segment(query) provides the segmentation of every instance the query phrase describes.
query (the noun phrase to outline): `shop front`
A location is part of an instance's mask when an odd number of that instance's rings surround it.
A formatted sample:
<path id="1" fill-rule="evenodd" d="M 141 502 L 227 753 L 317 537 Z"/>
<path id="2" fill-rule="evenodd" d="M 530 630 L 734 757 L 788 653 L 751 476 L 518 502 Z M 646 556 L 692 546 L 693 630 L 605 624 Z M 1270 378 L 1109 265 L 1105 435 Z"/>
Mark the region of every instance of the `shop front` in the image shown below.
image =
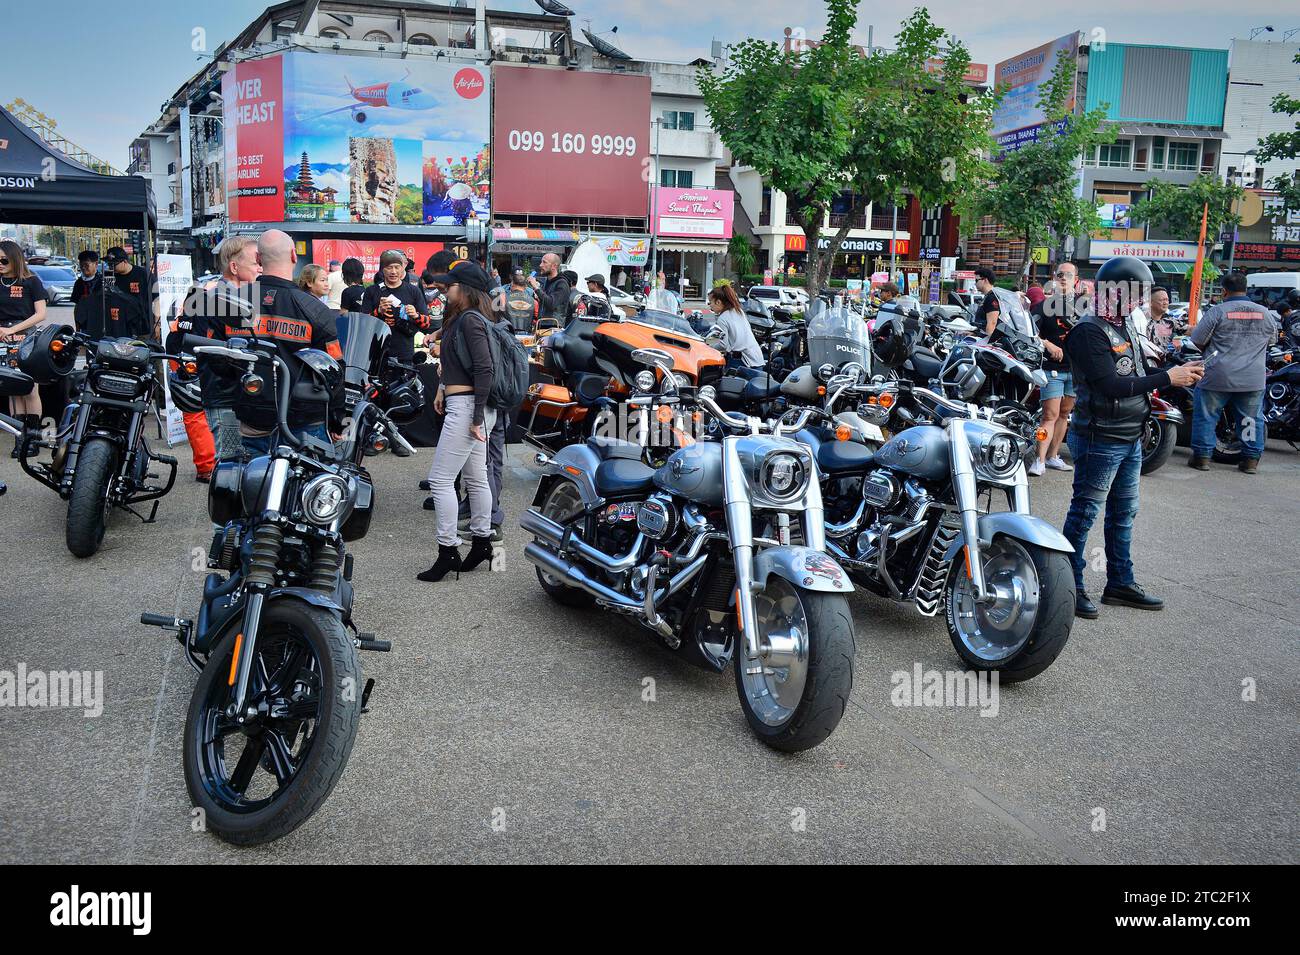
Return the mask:
<path id="1" fill-rule="evenodd" d="M 726 254 L 732 233 L 734 217 L 734 193 L 730 190 L 661 187 L 655 190 L 655 215 L 653 224 L 659 269 L 664 272 L 668 287 L 681 295 L 683 300 L 702 301 L 714 282 L 716 257 Z"/>
<path id="2" fill-rule="evenodd" d="M 887 238 L 859 238 L 849 237 L 843 242 L 832 263 L 830 278 L 854 282 L 869 280 L 873 272 L 888 270 L 891 256 L 891 240 Z M 785 251 L 781 264 L 786 275 L 806 275 L 808 266 L 807 237 L 801 233 L 785 235 Z M 896 259 L 906 259 L 910 250 L 910 239 L 893 240 L 892 253 Z M 818 248 L 824 251 L 830 248 L 831 241 L 829 237 L 819 235 Z"/>

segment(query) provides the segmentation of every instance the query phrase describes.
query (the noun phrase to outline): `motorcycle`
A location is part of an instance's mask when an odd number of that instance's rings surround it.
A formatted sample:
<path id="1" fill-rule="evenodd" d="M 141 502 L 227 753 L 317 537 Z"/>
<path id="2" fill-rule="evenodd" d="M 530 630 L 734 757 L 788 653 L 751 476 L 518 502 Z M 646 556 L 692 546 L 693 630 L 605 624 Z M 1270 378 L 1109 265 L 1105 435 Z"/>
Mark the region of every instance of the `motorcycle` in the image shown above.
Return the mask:
<path id="1" fill-rule="evenodd" d="M 1003 681 L 1029 680 L 1050 666 L 1066 645 L 1074 616 L 1074 583 L 1068 556 L 1074 550 L 1058 530 L 1029 512 L 1029 493 L 1024 458 L 1033 445 L 1005 423 L 1008 414 L 960 402 L 904 379 L 870 386 L 880 405 L 905 405 L 916 424 L 892 436 L 874 453 L 856 442 L 841 440 L 826 427 L 804 429 L 795 436 L 812 449 L 826 506 L 826 548 L 855 581 L 875 594 L 912 605 L 925 617 L 943 612 L 951 643 L 964 664 L 979 671 L 997 671 Z M 1009 511 L 992 511 L 994 492 L 1004 494 Z"/>
<path id="2" fill-rule="evenodd" d="M 24 339 L 19 348 L 18 363 L 39 384 L 49 384 L 72 373 L 78 352 L 84 348 L 88 360 L 83 384 L 68 404 L 54 438 L 19 443 L 20 468 L 68 502 L 65 535 L 66 548 L 77 558 L 88 558 L 100 550 L 113 509 L 127 510 L 147 525 L 155 521 L 159 499 L 168 493 L 176 481 L 177 461 L 173 456 L 153 453 L 143 431 L 161 389 L 159 359 L 177 359 L 148 342 L 129 338 L 98 339 L 57 326 L 47 326 Z M 148 470 L 153 461 L 170 469 L 163 485 L 149 483 L 159 477 Z M 54 451 L 51 463 L 35 461 L 32 455 L 47 447 Z M 148 517 L 134 509 L 134 505 L 153 501 Z"/>
<path id="3" fill-rule="evenodd" d="M 1262 403 L 1263 419 L 1258 425 L 1263 431 L 1263 439 L 1273 438 L 1286 441 L 1295 449 L 1300 438 L 1300 364 L 1294 361 L 1294 353 L 1286 346 L 1275 346 L 1270 349 L 1266 363 L 1268 369 Z M 1243 459 L 1241 437 L 1242 421 L 1234 419 L 1225 411 L 1216 428 L 1216 445 L 1211 458 L 1218 463 L 1237 464 Z"/>
<path id="4" fill-rule="evenodd" d="M 428 359 L 424 352 L 416 352 L 416 364 L 407 364 L 384 354 L 392 332 L 388 325 L 376 317 L 359 313 L 343 313 L 336 324 L 342 354 L 345 434 L 357 430 L 359 425 L 355 418 L 355 411 L 364 398 L 366 405 L 383 411 L 388 419 L 399 424 L 408 424 L 418 418 L 425 408 L 425 390 L 416 367 Z M 384 429 L 371 422 L 355 435 L 354 447 L 368 457 L 386 451 L 393 444 Z"/>
<path id="5" fill-rule="evenodd" d="M 343 772 L 374 685 L 373 678 L 362 685 L 357 650 L 388 651 L 391 644 L 356 630 L 353 620 L 353 561 L 344 544 L 365 537 L 375 508 L 374 484 L 359 460 L 357 436 L 373 425 L 391 441 L 404 442 L 394 423 L 363 394 L 351 409 L 355 425 L 338 447 L 292 431 L 287 421 L 290 398 L 329 401 L 341 384 L 342 374 L 332 358 L 311 348 L 297 352 L 297 382 L 285 360 L 245 339 L 233 338 L 223 344 L 185 335 L 183 348 L 243 372 L 239 384 L 248 394 L 260 393 L 270 379 L 277 400 L 278 440 L 270 453 L 248 460 L 219 461 L 209 486 L 208 515 L 221 529 L 213 536 L 201 603 L 196 620 L 144 612 L 140 623 L 175 632 L 198 676 L 188 709 L 183 740 L 183 772 L 192 804 L 203 811 L 205 826 L 225 841 L 240 845 L 263 844 L 298 828 L 327 798 Z"/>
<path id="6" fill-rule="evenodd" d="M 631 357 L 634 352 L 648 347 L 671 357 L 678 388 L 695 388 L 718 383 L 726 363 L 720 353 L 703 342 L 680 315 L 646 309 L 634 318 L 594 321 L 577 318 L 539 342 L 536 361 L 540 374 L 552 380 L 532 383 L 521 405 L 518 419 L 524 426 L 524 440 L 542 452 L 553 453 L 563 446 L 580 442 L 593 435 L 607 434 L 618 421 L 620 406 L 632 390 L 636 376 L 647 369 Z"/>
<path id="7" fill-rule="evenodd" d="M 637 621 L 663 645 L 713 673 L 732 665 L 742 710 L 752 731 L 768 746 L 792 753 L 823 743 L 842 717 L 851 689 L 855 636 L 846 596 L 853 588 L 840 566 L 823 552 L 822 507 L 811 452 L 777 427 L 767 434 L 760 422 L 721 410 L 706 385 L 695 393 L 698 410 L 721 429 L 720 440 L 700 440 L 672 451 L 658 469 L 645 464 L 641 445 L 595 438 L 536 458 L 544 471 L 533 501 L 519 525 L 535 539 L 524 548 L 544 591 L 560 604 L 573 607 L 599 606 Z M 646 370 L 628 404 L 671 415 L 683 402 L 670 356 L 655 349 L 638 349 L 631 354 Z M 800 519 L 805 547 L 791 545 L 791 518 Z"/>

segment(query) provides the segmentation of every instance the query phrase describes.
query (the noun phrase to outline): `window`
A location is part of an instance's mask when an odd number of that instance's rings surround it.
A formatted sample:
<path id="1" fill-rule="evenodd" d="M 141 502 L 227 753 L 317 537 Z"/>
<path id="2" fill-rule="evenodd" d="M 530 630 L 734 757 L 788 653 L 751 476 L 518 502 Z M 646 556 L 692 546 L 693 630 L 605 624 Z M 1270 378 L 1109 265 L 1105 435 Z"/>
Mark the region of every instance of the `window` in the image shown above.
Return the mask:
<path id="1" fill-rule="evenodd" d="M 1168 147 L 1168 170 L 1196 170 L 1199 163 L 1199 148 L 1197 142 L 1169 142 Z"/>
<path id="2" fill-rule="evenodd" d="M 1152 144 L 1152 169 L 1163 169 L 1164 165 L 1166 142 L 1165 137 L 1153 137 Z"/>
<path id="3" fill-rule="evenodd" d="M 663 128 L 669 129 L 694 130 L 695 113 L 690 111 L 680 111 L 664 110 L 663 115 Z"/>
<path id="4" fill-rule="evenodd" d="M 437 46 L 436 41 L 430 36 L 426 34 L 416 34 L 409 37 L 408 44 L 415 46 Z"/>
<path id="5" fill-rule="evenodd" d="M 660 185 L 668 187 L 687 188 L 693 187 L 693 171 L 686 170 L 662 169 Z"/>
<path id="6" fill-rule="evenodd" d="M 1099 153 L 1097 166 L 1110 167 L 1120 167 L 1127 168 L 1131 166 L 1131 141 L 1121 140 L 1111 144 L 1102 144 L 1098 147 Z"/>
<path id="7" fill-rule="evenodd" d="M 321 38 L 333 39 L 337 40 L 342 39 L 348 39 L 346 32 L 336 27 L 327 27 L 320 31 Z"/>
<path id="8" fill-rule="evenodd" d="M 385 32 L 380 30 L 373 30 L 366 33 L 363 39 L 368 42 L 389 43 L 393 42 L 391 36 Z"/>

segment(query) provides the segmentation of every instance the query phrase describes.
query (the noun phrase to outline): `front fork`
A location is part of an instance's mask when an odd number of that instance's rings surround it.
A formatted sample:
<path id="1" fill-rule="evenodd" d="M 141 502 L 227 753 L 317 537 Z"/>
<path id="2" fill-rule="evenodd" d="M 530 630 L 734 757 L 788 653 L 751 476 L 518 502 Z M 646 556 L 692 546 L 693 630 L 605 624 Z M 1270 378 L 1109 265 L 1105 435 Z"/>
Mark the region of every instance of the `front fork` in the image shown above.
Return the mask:
<path id="1" fill-rule="evenodd" d="M 964 552 L 968 575 L 978 601 L 985 604 L 995 598 L 988 590 L 985 583 L 978 534 L 978 493 L 973 462 L 968 441 L 961 420 L 953 420 L 950 425 L 949 437 L 956 503 L 958 507 L 964 542 Z"/>
<path id="2" fill-rule="evenodd" d="M 256 643 L 266 592 L 274 585 L 276 568 L 283 533 L 274 520 L 280 515 L 291 469 L 289 460 L 277 457 L 271 461 L 265 498 L 260 509 L 264 517 L 254 532 L 246 585 L 249 591 L 245 606 L 241 631 L 237 637 L 228 682 L 233 689 L 227 713 L 242 724 L 252 715 L 247 705 L 248 690 L 253 662 L 256 658 Z"/>

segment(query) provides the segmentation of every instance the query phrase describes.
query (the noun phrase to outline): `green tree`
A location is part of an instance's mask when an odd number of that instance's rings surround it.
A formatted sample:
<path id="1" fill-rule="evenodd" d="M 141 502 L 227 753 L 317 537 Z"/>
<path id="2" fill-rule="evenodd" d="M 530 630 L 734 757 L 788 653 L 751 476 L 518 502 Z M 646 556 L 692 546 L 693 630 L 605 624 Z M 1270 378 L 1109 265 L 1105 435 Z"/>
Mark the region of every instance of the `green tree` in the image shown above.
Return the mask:
<path id="1" fill-rule="evenodd" d="M 1269 134 L 1259 141 L 1257 161 L 1262 163 L 1274 160 L 1294 160 L 1300 157 L 1300 118 L 1292 131 Z M 1270 181 L 1269 185 L 1280 193 L 1288 210 L 1300 210 L 1300 172 L 1294 171 L 1290 174 L 1282 174 Z M 1273 113 L 1294 117 L 1300 114 L 1300 98 L 1286 93 L 1278 93 L 1271 102 Z M 1300 64 L 1300 53 L 1296 53 L 1293 62 Z"/>
<path id="2" fill-rule="evenodd" d="M 1025 252 L 1017 274 L 1028 275 L 1034 248 L 1048 245 L 1053 236 L 1059 245 L 1067 237 L 1093 232 L 1100 226 L 1095 203 L 1090 199 L 1075 196 L 1078 157 L 1099 144 L 1114 140 L 1114 130 L 1104 127 L 1105 110 L 1101 108 L 1075 116 L 1072 112 L 1076 65 L 1071 57 L 1059 56 L 1050 78 L 1043 85 L 1037 102 L 1045 118 L 1036 140 L 1002 156 L 984 189 L 975 193 L 963 211 L 962 221 L 969 230 L 984 216 L 993 217 L 1004 234 L 1025 240 Z"/>
<path id="3" fill-rule="evenodd" d="M 713 125 L 738 164 L 752 166 L 773 188 L 785 193 L 791 215 L 807 236 L 809 293 L 816 295 L 825 283 L 835 254 L 869 203 L 900 202 L 908 191 L 927 205 L 956 201 L 981 168 L 980 148 L 986 144 L 990 105 L 979 99 L 967 102 L 963 77 L 970 63 L 966 48 L 933 23 L 924 7 L 913 12 L 898 33 L 894 50 L 864 57 L 849 40 L 857 19 L 855 0 L 826 0 L 828 25 L 822 41 L 806 49 L 784 50 L 775 43 L 749 39 L 731 48 L 728 66 L 721 74 L 702 67 L 700 85 Z M 852 196 L 849 209 L 824 250 L 818 243 L 830 204 L 841 192 Z M 938 70 L 930 68 L 934 60 L 944 61 Z"/>
<path id="4" fill-rule="evenodd" d="M 1208 207 L 1206 235 L 1206 260 L 1220 234 L 1238 225 L 1241 219 L 1233 207 L 1244 194 L 1244 190 L 1239 184 L 1222 182 L 1214 174 L 1202 174 L 1185 186 L 1166 181 L 1153 179 L 1143 185 L 1151 194 L 1133 206 L 1129 213 L 1132 221 L 1152 224 L 1177 237 L 1194 242 L 1199 235 L 1203 212 Z"/>
<path id="5" fill-rule="evenodd" d="M 733 269 L 738 276 L 754 273 L 756 268 L 756 259 L 754 251 L 748 239 L 743 234 L 734 234 L 728 243 L 728 255 Z"/>

